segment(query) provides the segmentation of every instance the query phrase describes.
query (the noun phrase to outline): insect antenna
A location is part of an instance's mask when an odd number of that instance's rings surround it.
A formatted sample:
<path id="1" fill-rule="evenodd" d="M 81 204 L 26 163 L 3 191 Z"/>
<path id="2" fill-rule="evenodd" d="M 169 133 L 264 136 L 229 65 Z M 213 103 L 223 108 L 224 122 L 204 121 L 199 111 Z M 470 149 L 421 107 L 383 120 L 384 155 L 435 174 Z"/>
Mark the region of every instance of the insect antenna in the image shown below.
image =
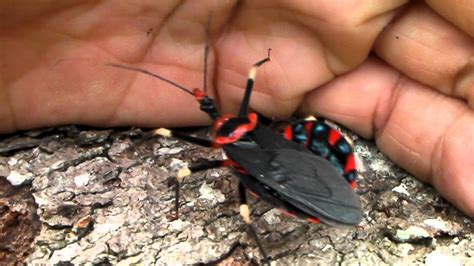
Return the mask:
<path id="1" fill-rule="evenodd" d="M 203 80 L 203 89 L 204 93 L 207 93 L 207 82 L 208 64 L 207 64 L 209 49 L 209 43 L 207 40 L 206 43 L 204 53 L 204 63 Z"/>
<path id="2" fill-rule="evenodd" d="M 209 44 L 209 35 L 211 20 L 212 13 L 210 13 L 208 17 L 208 19 L 205 31 L 206 36 L 206 40 L 204 54 L 204 60 L 203 67 L 204 65 L 203 78 L 203 89 L 204 93 L 207 93 L 207 89 L 208 69 L 208 64 Z"/>
<path id="3" fill-rule="evenodd" d="M 248 112 L 248 106 L 250 99 L 251 94 L 253 87 L 255 81 L 257 68 L 267 62 L 270 61 L 270 54 L 271 48 L 269 48 L 267 57 L 255 63 L 249 71 L 247 83 L 244 96 L 241 105 L 239 113 L 239 117 L 246 117 Z"/>
<path id="4" fill-rule="evenodd" d="M 105 65 L 107 65 L 112 67 L 124 69 L 132 71 L 144 73 L 145 74 L 159 79 L 167 83 L 172 85 L 181 90 L 193 96 L 194 98 L 194 94 L 191 89 L 187 88 L 186 87 L 166 78 L 163 77 L 157 74 L 151 72 L 147 70 L 132 66 L 117 64 L 113 63 L 109 63 Z"/>

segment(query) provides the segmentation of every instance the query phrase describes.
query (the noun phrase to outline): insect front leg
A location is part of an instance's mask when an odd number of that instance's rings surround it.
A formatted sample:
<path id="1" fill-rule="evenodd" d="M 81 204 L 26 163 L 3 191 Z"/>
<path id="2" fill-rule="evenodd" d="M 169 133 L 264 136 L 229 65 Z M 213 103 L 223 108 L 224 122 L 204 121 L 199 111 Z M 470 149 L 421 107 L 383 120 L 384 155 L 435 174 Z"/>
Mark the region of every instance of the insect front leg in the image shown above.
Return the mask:
<path id="1" fill-rule="evenodd" d="M 240 215 L 242 219 L 247 226 L 249 232 L 252 237 L 256 243 L 265 263 L 266 264 L 270 265 L 270 263 L 267 254 L 264 249 L 254 227 L 251 224 L 250 214 L 250 210 L 248 205 L 247 203 L 246 190 L 242 183 L 240 181 L 239 183 L 239 190 L 240 206 L 239 211 L 240 209 Z"/>
<path id="2" fill-rule="evenodd" d="M 179 219 L 179 204 L 180 184 L 186 176 L 190 175 L 197 172 L 220 167 L 225 165 L 225 161 L 219 160 L 208 160 L 191 166 L 180 169 L 175 177 L 176 184 L 175 185 L 175 219 Z M 213 142 L 209 139 L 195 137 L 176 131 L 164 128 L 160 128 L 153 131 L 154 134 L 159 135 L 165 137 L 172 137 L 183 140 L 196 145 L 206 147 L 213 148 Z"/>
<path id="3" fill-rule="evenodd" d="M 249 71 L 248 78 L 245 90 L 245 93 L 242 101 L 241 104 L 238 117 L 246 117 L 251 94 L 255 80 L 257 71 L 257 68 L 264 64 L 265 63 L 270 61 L 270 54 L 271 48 L 269 48 L 267 57 L 255 63 Z"/>
<path id="4" fill-rule="evenodd" d="M 199 146 L 212 148 L 213 146 L 213 142 L 209 139 L 200 138 L 191 136 L 177 131 L 164 128 L 160 128 L 153 131 L 154 134 L 159 135 L 165 137 L 173 137 L 178 139 L 183 140 L 188 142 Z"/>
<path id="5" fill-rule="evenodd" d="M 177 174 L 175 178 L 176 182 L 175 187 L 175 219 L 179 219 L 179 202 L 180 184 L 184 179 L 185 177 L 198 172 L 207 170 L 224 166 L 227 162 L 224 160 L 206 160 L 208 161 L 201 162 L 197 164 L 194 164 L 189 167 L 185 167 L 180 169 Z"/>

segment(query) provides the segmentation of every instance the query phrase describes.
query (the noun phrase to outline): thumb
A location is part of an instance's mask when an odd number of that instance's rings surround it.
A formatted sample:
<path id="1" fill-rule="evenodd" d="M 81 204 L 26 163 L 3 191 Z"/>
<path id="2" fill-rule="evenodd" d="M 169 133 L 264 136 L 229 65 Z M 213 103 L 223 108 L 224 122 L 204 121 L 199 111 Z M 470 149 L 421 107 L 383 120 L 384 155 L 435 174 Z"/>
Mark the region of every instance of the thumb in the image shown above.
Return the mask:
<path id="1" fill-rule="evenodd" d="M 345 125 L 366 138 L 374 138 L 380 150 L 395 162 L 422 180 L 430 183 L 448 200 L 470 217 L 474 217 L 474 194 L 470 192 L 474 187 L 474 111 L 463 101 L 444 95 L 408 78 L 376 59 L 370 59 L 354 71 L 336 79 L 309 94 L 301 108 L 303 112 L 319 114 Z"/>

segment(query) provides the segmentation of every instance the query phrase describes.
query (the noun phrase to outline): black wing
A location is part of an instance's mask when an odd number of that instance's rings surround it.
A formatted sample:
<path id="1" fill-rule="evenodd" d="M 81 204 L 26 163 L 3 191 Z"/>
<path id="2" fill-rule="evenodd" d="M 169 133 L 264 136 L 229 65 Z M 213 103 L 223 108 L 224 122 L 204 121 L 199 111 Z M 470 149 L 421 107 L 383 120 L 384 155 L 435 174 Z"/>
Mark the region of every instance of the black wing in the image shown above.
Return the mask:
<path id="1" fill-rule="evenodd" d="M 282 199 L 311 216 L 317 217 L 327 224 L 336 225 L 357 225 L 361 220 L 361 205 L 358 197 L 348 183 L 331 163 L 324 159 L 315 155 L 300 145 L 286 140 L 265 127 L 259 127 L 253 132 L 252 142 L 240 142 L 225 146 L 224 149 L 229 157 L 245 169 L 247 173 L 265 185 L 276 191 Z"/>

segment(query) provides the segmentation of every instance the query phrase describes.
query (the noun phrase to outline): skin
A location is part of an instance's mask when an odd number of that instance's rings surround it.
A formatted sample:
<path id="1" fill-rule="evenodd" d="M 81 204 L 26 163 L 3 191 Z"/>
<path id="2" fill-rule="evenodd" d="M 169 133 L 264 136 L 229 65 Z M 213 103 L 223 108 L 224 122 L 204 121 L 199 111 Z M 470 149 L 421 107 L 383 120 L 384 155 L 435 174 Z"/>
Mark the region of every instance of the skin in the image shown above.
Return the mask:
<path id="1" fill-rule="evenodd" d="M 474 92 L 474 2 L 433 0 L 408 2 L 391 0 L 345 1 L 132 1 L 41 1 L 32 6 L 30 0 L 0 1 L 2 27 L 0 33 L 0 133 L 65 124 L 85 124 L 105 127 L 123 125 L 150 127 L 205 125 L 211 122 L 199 109 L 195 99 L 171 86 L 145 75 L 109 67 L 105 63 L 121 63 L 142 67 L 189 87 L 202 87 L 203 49 L 206 39 L 210 40 L 208 93 L 217 100 L 222 112 L 237 112 L 250 65 L 266 56 L 267 48 L 272 47 L 272 60 L 258 70 L 256 88 L 249 107 L 268 117 L 285 118 L 294 113 L 322 115 L 351 129 L 365 138 L 374 139 L 382 152 L 424 182 L 429 182 L 448 200 L 470 217 L 474 217 Z M 212 9 L 209 38 L 205 30 Z"/>

